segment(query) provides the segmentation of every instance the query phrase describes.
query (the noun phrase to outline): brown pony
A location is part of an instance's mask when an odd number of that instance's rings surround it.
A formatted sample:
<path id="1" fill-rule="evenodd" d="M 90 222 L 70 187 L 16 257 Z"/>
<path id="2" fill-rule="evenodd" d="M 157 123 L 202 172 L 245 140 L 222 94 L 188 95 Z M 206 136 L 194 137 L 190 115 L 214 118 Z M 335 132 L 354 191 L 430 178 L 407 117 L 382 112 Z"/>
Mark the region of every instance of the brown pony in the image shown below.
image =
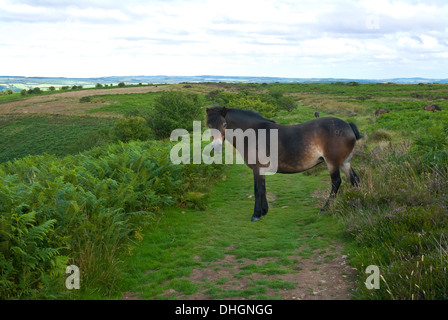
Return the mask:
<path id="1" fill-rule="evenodd" d="M 323 212 L 328 209 L 330 202 L 336 195 L 341 183 L 340 169 L 346 174 L 353 186 L 358 186 L 359 178 L 351 166 L 350 162 L 356 141 L 362 137 L 355 124 L 346 122 L 340 119 L 331 117 L 323 117 L 299 124 L 293 125 L 281 125 L 272 120 L 263 118 L 259 113 L 249 110 L 244 110 L 222 107 L 206 108 L 207 116 L 207 127 L 216 129 L 213 137 L 218 143 L 212 143 L 216 152 L 221 152 L 222 140 L 226 139 L 237 149 L 237 144 L 234 136 L 229 138 L 230 133 L 229 129 L 241 129 L 243 132 L 252 128 L 256 133 L 256 148 L 259 148 L 259 129 L 266 129 L 266 150 L 270 150 L 271 140 L 269 136 L 272 129 L 277 129 L 276 133 L 278 138 L 276 142 L 277 146 L 277 173 L 295 173 L 305 171 L 323 162 L 327 164 L 331 178 L 332 186 L 329 198 L 319 213 Z M 258 156 L 256 163 L 249 163 L 247 151 L 250 147 L 247 139 L 243 150 L 238 150 L 242 155 L 246 164 L 253 170 L 255 201 L 254 211 L 251 221 L 256 221 L 268 213 L 268 203 L 266 197 L 265 175 L 260 173 L 262 168 L 267 166 L 259 161 Z"/>
<path id="2" fill-rule="evenodd" d="M 375 111 L 375 116 L 379 116 L 381 114 L 389 113 L 389 110 L 387 109 L 379 109 Z"/>
<path id="3" fill-rule="evenodd" d="M 433 104 L 431 105 L 425 105 L 423 108 L 423 110 L 431 111 L 433 112 L 437 110 L 437 111 L 441 111 L 442 109 L 437 105 Z"/>

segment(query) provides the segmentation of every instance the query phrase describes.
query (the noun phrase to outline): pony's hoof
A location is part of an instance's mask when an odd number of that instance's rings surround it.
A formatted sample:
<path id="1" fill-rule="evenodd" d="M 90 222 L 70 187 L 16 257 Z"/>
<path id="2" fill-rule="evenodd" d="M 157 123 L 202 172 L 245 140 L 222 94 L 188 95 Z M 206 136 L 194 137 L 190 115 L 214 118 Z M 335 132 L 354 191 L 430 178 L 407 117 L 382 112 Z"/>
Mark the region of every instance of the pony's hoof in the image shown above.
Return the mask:
<path id="1" fill-rule="evenodd" d="M 325 209 L 321 209 L 318 213 L 319 215 L 324 213 L 327 211 Z"/>
<path id="2" fill-rule="evenodd" d="M 260 218 L 258 217 L 252 217 L 251 220 L 251 222 L 255 222 L 260 220 Z"/>

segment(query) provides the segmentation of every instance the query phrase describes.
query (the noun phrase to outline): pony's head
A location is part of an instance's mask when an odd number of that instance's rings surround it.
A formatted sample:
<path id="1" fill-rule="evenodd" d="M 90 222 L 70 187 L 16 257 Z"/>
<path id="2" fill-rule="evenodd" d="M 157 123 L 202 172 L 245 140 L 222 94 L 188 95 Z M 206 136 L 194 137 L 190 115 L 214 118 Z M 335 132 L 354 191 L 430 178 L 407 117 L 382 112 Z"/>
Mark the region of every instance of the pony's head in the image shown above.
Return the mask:
<path id="1" fill-rule="evenodd" d="M 216 107 L 206 108 L 207 115 L 206 122 L 207 126 L 212 130 L 213 139 L 212 146 L 215 152 L 220 153 L 222 152 L 222 147 L 225 137 L 225 130 L 227 127 L 227 123 L 225 117 L 228 110 L 224 107 L 218 106 Z"/>

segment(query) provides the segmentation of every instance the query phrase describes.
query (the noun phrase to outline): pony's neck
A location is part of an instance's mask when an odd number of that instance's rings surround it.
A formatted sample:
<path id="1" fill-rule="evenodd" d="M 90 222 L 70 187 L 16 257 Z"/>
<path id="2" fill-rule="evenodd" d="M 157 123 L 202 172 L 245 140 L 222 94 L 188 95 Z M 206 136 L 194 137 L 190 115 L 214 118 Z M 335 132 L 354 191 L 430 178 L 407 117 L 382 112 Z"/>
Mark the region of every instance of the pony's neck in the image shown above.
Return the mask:
<path id="1" fill-rule="evenodd" d="M 233 109 L 228 109 L 225 117 L 227 124 L 227 129 L 242 129 L 243 131 L 249 128 L 252 128 L 253 122 L 254 121 L 251 121 L 250 117 L 245 110 Z"/>

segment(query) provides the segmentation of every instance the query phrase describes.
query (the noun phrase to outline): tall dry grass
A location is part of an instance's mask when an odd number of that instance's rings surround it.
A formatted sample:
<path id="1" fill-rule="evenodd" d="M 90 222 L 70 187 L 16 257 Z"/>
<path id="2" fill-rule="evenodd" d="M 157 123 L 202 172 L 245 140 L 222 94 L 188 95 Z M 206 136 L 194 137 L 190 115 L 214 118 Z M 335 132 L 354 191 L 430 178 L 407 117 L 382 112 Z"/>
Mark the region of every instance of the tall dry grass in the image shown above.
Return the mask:
<path id="1" fill-rule="evenodd" d="M 380 268 L 381 280 L 380 290 L 368 290 L 361 280 L 355 297 L 362 299 L 448 299 L 448 277 L 446 271 L 448 264 L 448 166 L 445 162 L 437 167 L 423 167 L 419 157 L 413 151 L 414 145 L 406 142 L 398 143 L 382 140 L 375 148 L 368 147 L 367 142 L 361 143 L 357 150 L 358 156 L 362 160 L 355 166 L 361 179 L 360 188 L 352 188 L 344 183 L 333 207 L 334 213 L 342 217 L 346 225 L 345 234 L 349 239 L 355 254 L 350 257 L 351 262 L 359 272 L 361 279 L 365 274 L 367 266 L 376 265 Z"/>

